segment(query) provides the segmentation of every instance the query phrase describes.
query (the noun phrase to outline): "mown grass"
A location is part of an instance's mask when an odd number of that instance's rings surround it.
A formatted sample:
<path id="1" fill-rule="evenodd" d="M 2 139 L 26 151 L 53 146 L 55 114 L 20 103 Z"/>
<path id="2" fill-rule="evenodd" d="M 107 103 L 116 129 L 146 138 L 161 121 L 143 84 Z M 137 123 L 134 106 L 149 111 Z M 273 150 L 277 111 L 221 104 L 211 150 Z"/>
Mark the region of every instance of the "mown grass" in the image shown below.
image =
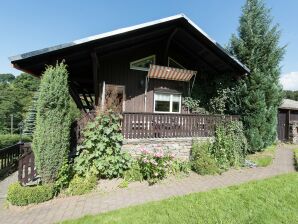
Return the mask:
<path id="1" fill-rule="evenodd" d="M 261 224 L 294 223 L 298 223 L 298 173 L 293 173 L 260 181 L 256 181 L 236 186 L 198 193 L 180 197 L 176 197 L 158 202 L 153 202 L 142 205 L 126 208 L 94 216 L 88 216 L 75 220 L 66 221 L 64 224 L 71 223 L 80 224 L 89 223 L 87 224 L 98 223 L 104 224 L 109 223 L 133 224 L 136 223 L 148 224 L 155 223 L 196 223 L 201 224 L 212 223 L 227 223 L 231 224 L 248 223 Z"/>
<path id="2" fill-rule="evenodd" d="M 261 152 L 256 152 L 258 153 L 252 154 L 247 156 L 247 159 L 252 161 L 259 167 L 265 167 L 271 164 L 272 164 L 273 159 L 275 155 L 275 150 L 276 152 L 277 145 L 274 144 L 266 148 Z"/>

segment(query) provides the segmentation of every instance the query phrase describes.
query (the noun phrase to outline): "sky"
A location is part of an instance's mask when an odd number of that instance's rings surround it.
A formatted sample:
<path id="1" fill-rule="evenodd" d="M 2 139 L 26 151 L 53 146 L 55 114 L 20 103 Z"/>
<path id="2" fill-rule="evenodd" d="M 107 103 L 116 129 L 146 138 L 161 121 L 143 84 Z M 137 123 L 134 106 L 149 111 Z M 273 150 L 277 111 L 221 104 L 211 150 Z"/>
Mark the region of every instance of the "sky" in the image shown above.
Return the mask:
<path id="1" fill-rule="evenodd" d="M 245 2 L 245 0 L 159 0 L 144 1 L 142 0 L 127 0 L 123 1 L 117 0 L 46 0 L 42 1 L 34 0 L 1 0 L 0 5 L 0 73 L 13 73 L 15 76 L 21 73 L 12 67 L 7 57 L 59 44 L 66 43 L 78 39 L 124 27 L 138 24 L 174 15 L 182 12 L 200 27 L 210 36 L 223 46 L 227 44 L 232 34 L 236 32 L 239 24 L 239 18 L 241 14 L 241 8 Z M 298 31 L 297 27 L 298 17 L 298 0 L 265 0 L 266 4 L 270 9 L 275 23 L 279 24 L 282 32 L 281 41 L 281 46 L 287 45 L 287 52 L 281 64 L 282 68 L 281 82 L 285 89 L 298 90 Z"/>

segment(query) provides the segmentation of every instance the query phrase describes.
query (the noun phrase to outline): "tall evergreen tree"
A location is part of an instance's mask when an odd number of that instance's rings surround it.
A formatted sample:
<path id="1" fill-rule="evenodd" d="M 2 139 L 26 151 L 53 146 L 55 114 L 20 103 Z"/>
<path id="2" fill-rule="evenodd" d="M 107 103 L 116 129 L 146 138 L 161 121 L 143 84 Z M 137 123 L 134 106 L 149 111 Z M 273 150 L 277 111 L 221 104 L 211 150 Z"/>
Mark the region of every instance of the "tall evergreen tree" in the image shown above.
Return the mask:
<path id="1" fill-rule="evenodd" d="M 276 138 L 277 110 L 282 98 L 282 88 L 279 83 L 280 67 L 280 63 L 284 54 L 285 48 L 279 46 L 279 42 L 281 33 L 278 25 L 274 25 L 270 12 L 266 7 L 263 0 L 247 0 L 242 10 L 242 15 L 240 18 L 240 25 L 238 31 L 238 35 L 232 35 L 229 48 L 230 52 L 250 68 L 251 74 L 244 80 L 240 89 L 241 101 L 240 113 L 242 116 L 243 123 L 246 130 L 246 135 L 252 151 L 257 151 L 274 142 Z"/>
<path id="2" fill-rule="evenodd" d="M 36 128 L 33 137 L 33 149 L 35 156 L 37 171 L 41 177 L 43 182 L 49 183 L 53 182 L 57 178 L 57 174 L 68 155 L 69 150 L 70 126 L 70 98 L 68 86 L 68 73 L 66 67 L 63 63 L 58 64 L 55 66 L 49 66 L 44 73 L 41 81 L 37 105 Z"/>
<path id="3" fill-rule="evenodd" d="M 37 104 L 38 96 L 38 92 L 36 92 L 33 97 L 31 103 L 31 105 L 29 109 L 24 123 L 24 127 L 23 134 L 25 135 L 32 136 L 34 132 L 36 123 Z"/>

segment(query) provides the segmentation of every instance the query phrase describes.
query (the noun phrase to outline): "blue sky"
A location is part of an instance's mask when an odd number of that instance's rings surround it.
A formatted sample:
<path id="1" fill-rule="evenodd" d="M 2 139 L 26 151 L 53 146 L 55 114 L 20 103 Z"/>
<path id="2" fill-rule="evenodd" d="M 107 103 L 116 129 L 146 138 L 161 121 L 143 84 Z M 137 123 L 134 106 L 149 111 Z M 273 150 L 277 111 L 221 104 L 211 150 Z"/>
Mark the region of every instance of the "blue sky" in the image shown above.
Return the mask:
<path id="1" fill-rule="evenodd" d="M 104 1 L 96 0 L 50 0 L 46 1 L 30 0 L 4 0 L 0 2 L 0 26 L 1 30 L 0 39 L 0 73 L 12 73 L 16 75 L 20 73 L 19 71 L 11 68 L 8 57 L 18 54 L 71 41 L 92 35 L 165 17 L 180 13 L 184 13 L 214 39 L 224 46 L 227 43 L 232 33 L 236 32 L 238 25 L 239 16 L 241 15 L 241 7 L 246 0 L 231 0 L 227 1 L 217 0 L 190 0 L 186 1 L 178 0 L 153 0 L 149 1 L 135 0 L 127 0 L 123 1 L 109 0 Z M 298 15 L 298 1 L 294 0 L 266 0 L 266 5 L 272 9 L 272 13 L 275 22 L 279 23 L 282 31 L 281 45 L 288 44 L 287 52 L 282 63 L 282 77 L 281 81 L 287 89 L 298 89 L 298 31 L 297 27 Z"/>

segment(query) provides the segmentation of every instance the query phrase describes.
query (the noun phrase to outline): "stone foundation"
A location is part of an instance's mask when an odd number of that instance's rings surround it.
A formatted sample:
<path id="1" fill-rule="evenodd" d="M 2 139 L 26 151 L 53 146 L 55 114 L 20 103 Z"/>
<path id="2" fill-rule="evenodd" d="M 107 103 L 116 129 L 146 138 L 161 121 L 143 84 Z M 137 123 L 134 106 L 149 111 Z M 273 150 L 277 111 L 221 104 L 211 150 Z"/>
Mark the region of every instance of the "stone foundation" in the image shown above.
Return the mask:
<path id="1" fill-rule="evenodd" d="M 151 151 L 155 149 L 161 149 L 167 151 L 168 151 L 174 154 L 176 158 L 179 158 L 184 160 L 188 160 L 190 155 L 190 152 L 193 141 L 205 141 L 214 139 L 210 137 L 206 137 L 194 138 L 185 137 L 183 138 L 163 138 L 141 139 L 126 139 L 123 141 L 122 150 L 129 152 L 132 156 L 137 156 L 141 154 L 141 150 L 144 149 Z"/>
<path id="2" fill-rule="evenodd" d="M 289 138 L 290 142 L 294 144 L 298 144 L 298 121 L 291 121 L 289 125 Z"/>

